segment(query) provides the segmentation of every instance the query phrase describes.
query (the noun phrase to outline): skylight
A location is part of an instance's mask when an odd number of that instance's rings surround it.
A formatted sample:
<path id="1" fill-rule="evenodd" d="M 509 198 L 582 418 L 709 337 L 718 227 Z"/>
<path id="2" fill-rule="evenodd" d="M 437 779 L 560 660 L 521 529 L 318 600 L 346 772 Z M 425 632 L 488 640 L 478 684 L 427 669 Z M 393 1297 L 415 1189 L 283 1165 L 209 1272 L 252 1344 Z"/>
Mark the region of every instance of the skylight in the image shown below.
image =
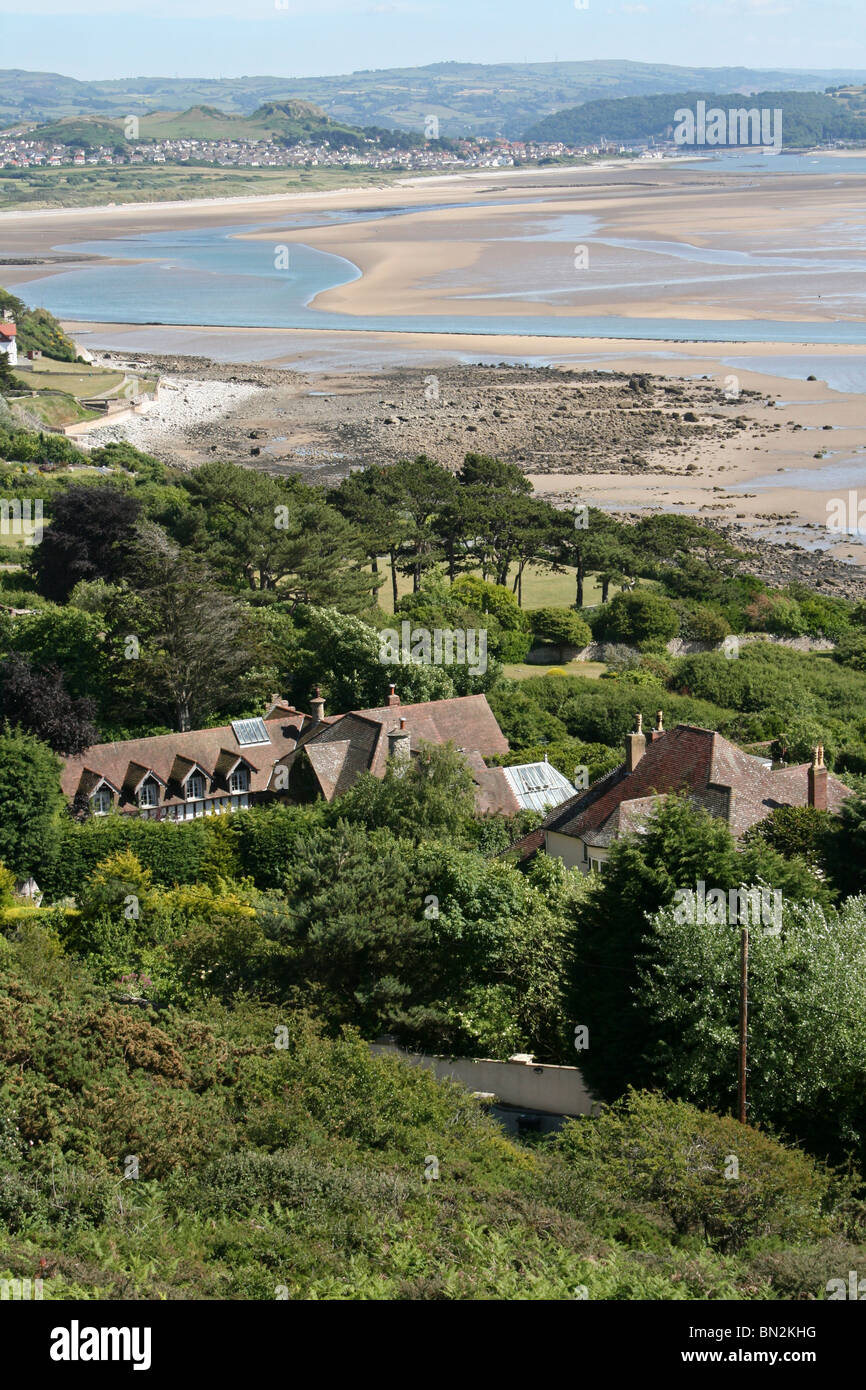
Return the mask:
<path id="1" fill-rule="evenodd" d="M 270 739 L 262 717 L 244 720 L 232 721 L 231 725 L 239 746 L 244 747 L 270 743 Z"/>

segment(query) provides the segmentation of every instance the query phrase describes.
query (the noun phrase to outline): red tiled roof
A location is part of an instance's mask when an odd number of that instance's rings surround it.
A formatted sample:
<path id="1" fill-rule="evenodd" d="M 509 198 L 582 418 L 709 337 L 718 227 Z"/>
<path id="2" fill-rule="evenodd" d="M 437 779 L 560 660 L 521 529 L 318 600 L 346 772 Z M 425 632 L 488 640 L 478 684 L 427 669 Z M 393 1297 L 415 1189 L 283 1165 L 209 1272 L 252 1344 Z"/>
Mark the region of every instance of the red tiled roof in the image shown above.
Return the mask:
<path id="1" fill-rule="evenodd" d="M 0 322 L 0 336 L 10 339 L 16 337 L 17 329 L 15 323 L 4 322 Z"/>
<path id="2" fill-rule="evenodd" d="M 736 838 L 781 805 L 808 806 L 808 763 L 777 770 L 765 767 L 760 759 L 750 756 L 715 731 L 680 724 L 672 730 L 647 742 L 646 750 L 631 775 L 622 763 L 586 790 L 549 812 L 540 829 L 578 838 L 592 846 L 606 846 L 619 835 L 637 829 L 654 812 L 659 795 L 687 792 L 695 803 L 727 821 Z M 827 772 L 827 809 L 836 813 L 852 790 Z M 535 831 L 511 848 L 526 859 L 541 846 Z"/>
<path id="3" fill-rule="evenodd" d="M 658 797 L 686 791 L 694 802 L 727 822 L 738 838 L 779 806 L 809 806 L 809 763 L 773 770 L 709 728 L 678 724 L 676 728 L 646 741 L 646 751 L 631 774 L 622 763 L 575 797 L 552 810 L 538 829 L 511 846 L 524 860 L 542 848 L 546 829 L 601 848 L 629 831 L 636 831 L 655 811 Z M 831 773 L 827 773 L 827 809 L 836 813 L 852 790 Z"/>
<path id="4" fill-rule="evenodd" d="M 508 744 L 483 694 L 445 700 L 383 706 L 325 718 L 316 722 L 280 699 L 274 699 L 264 718 L 270 745 L 239 745 L 231 726 L 164 735 L 94 746 L 65 764 L 61 780 L 64 793 L 71 802 L 79 791 L 89 795 L 102 777 L 121 790 L 120 810 L 137 811 L 136 791 L 150 771 L 168 788 L 160 806 L 184 802 L 181 783 L 197 767 L 209 778 L 208 795 L 228 790 L 228 778 L 240 758 L 250 770 L 250 793 L 270 791 L 275 764 L 291 765 L 302 750 L 327 801 L 347 791 L 365 770 L 383 777 L 389 753 L 388 735 L 404 718 L 413 749 L 422 741 L 437 745 L 451 741 L 465 754 L 474 777 L 478 810 L 512 813 L 520 808 L 500 768 L 486 769 L 483 756 L 508 752 Z"/>
<path id="5" fill-rule="evenodd" d="M 62 790 L 70 801 L 81 790 L 88 794 L 95 784 L 92 778 L 104 777 L 118 788 L 125 788 L 120 810 L 137 810 L 133 790 L 151 770 L 169 789 L 161 804 L 168 805 L 184 801 L 178 781 L 198 765 L 216 784 L 213 791 L 227 790 L 229 772 L 241 758 L 250 770 L 250 792 L 267 791 L 274 763 L 296 747 L 304 716 L 295 712 L 292 718 L 264 721 L 271 743 L 240 746 L 231 726 L 162 735 L 92 746 L 83 753 L 66 761 L 61 778 Z"/>

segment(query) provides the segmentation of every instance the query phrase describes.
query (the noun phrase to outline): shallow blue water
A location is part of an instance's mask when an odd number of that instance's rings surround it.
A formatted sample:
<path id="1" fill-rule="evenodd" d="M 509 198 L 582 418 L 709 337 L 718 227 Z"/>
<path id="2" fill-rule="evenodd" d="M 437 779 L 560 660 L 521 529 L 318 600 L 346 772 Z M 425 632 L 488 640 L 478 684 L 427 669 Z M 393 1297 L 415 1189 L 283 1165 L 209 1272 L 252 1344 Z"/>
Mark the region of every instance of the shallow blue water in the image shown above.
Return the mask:
<path id="1" fill-rule="evenodd" d="M 657 340 L 816 343 L 866 343 L 866 322 L 821 323 L 761 320 L 642 318 L 611 315 L 499 316 L 452 314 L 417 316 L 359 316 L 339 314 L 310 307 L 315 295 L 359 278 L 361 271 L 346 259 L 296 242 L 280 242 L 280 232 L 288 228 L 398 216 L 418 208 L 294 214 L 276 224 L 230 225 L 157 233 L 58 247 L 62 251 L 138 261 L 123 265 L 94 264 L 16 286 L 16 291 L 27 303 L 42 305 L 61 318 L 93 322 L 401 332 L 570 337 L 644 338 Z M 826 254 L 808 262 L 784 253 L 767 258 L 669 243 L 631 242 L 612 240 L 608 243 L 700 261 L 724 278 L 723 267 L 773 265 L 788 273 L 849 271 L 857 262 Z M 591 239 L 595 220 L 578 215 L 533 214 L 524 202 L 531 227 L 519 240 L 548 241 Z M 483 297 L 507 297 L 513 293 L 540 301 L 566 291 L 551 286 L 494 292 Z M 247 240 L 239 234 L 266 230 L 273 226 L 274 240 Z M 514 206 L 519 200 L 504 200 L 494 206 Z M 430 204 L 432 210 L 456 205 Z"/>

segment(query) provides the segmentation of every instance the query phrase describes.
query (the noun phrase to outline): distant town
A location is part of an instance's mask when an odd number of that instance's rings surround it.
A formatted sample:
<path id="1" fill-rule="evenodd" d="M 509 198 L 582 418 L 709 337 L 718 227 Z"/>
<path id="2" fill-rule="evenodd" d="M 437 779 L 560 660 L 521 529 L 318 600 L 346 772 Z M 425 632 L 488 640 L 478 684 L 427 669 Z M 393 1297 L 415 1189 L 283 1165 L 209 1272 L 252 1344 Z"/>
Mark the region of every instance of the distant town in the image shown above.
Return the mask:
<path id="1" fill-rule="evenodd" d="M 336 145 L 328 142 L 286 144 L 265 140 L 205 140 L 185 138 L 129 143 L 129 148 L 113 145 L 80 146 L 15 136 L 0 137 L 0 167 L 16 169 L 47 167 L 123 166 L 180 164 L 256 168 L 349 166 L 388 170 L 441 170 L 508 167 L 570 159 L 633 154 L 648 158 L 679 152 L 673 142 L 668 146 L 628 148 L 620 144 L 569 145 L 562 142 L 537 142 L 498 140 L 468 140 L 455 142 L 455 148 L 420 147 L 415 149 L 385 148 L 372 142 L 369 150 Z"/>

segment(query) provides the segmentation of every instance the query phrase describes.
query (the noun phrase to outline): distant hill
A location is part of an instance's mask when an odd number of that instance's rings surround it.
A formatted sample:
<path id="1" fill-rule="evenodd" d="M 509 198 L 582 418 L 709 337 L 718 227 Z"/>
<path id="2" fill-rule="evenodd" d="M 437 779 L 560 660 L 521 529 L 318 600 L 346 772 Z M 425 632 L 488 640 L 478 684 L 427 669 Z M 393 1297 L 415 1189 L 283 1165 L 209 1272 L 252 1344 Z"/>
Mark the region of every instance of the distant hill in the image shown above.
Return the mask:
<path id="1" fill-rule="evenodd" d="M 75 344 L 63 331 L 58 321 L 47 310 L 40 308 L 30 309 L 22 300 L 0 287 L 0 315 L 5 311 L 10 311 L 16 324 L 19 352 L 24 353 L 37 348 L 46 357 L 61 361 L 73 362 L 78 360 Z"/>
<path id="2" fill-rule="evenodd" d="M 144 141 L 187 138 L 205 140 L 233 139 L 238 140 L 276 139 L 290 142 L 318 138 L 355 145 L 362 143 L 365 138 L 364 132 L 334 121 L 312 103 L 292 99 L 287 101 L 266 103 L 247 116 L 223 112 L 211 106 L 195 106 L 183 111 L 155 111 L 138 117 L 138 134 L 133 138 Z M 126 117 L 76 115 L 62 117 L 50 123 L 20 123 L 29 136 L 68 145 L 126 145 Z"/>
<path id="3" fill-rule="evenodd" d="M 593 144 L 603 138 L 618 142 L 644 141 L 653 138 L 670 138 L 677 108 L 695 109 L 697 100 L 706 100 L 707 108 L 718 107 L 726 110 L 732 107 L 782 109 L 782 136 L 784 148 L 809 147 L 826 140 L 866 140 L 866 93 L 863 88 L 848 87 L 833 93 L 763 91 L 733 100 L 731 94 L 703 89 L 666 94 L 595 101 L 555 113 L 536 123 L 526 133 L 527 137 L 541 141 L 561 141 L 568 144 Z"/>
<path id="4" fill-rule="evenodd" d="M 795 71 L 736 68 L 695 68 L 611 60 L 585 62 L 485 64 L 446 63 L 300 79 L 264 76 L 231 79 L 137 78 L 112 81 L 83 82 L 56 74 L 0 69 L 0 123 L 53 121 L 66 116 L 124 116 L 212 107 L 231 115 L 251 116 L 268 103 L 299 100 L 313 103 L 333 120 L 353 128 L 375 126 L 422 131 L 428 116 L 437 115 L 442 135 L 482 134 L 516 137 L 548 114 L 594 100 L 699 90 L 729 93 L 763 90 L 814 91 L 833 85 L 866 82 L 866 71 L 851 69 Z"/>

